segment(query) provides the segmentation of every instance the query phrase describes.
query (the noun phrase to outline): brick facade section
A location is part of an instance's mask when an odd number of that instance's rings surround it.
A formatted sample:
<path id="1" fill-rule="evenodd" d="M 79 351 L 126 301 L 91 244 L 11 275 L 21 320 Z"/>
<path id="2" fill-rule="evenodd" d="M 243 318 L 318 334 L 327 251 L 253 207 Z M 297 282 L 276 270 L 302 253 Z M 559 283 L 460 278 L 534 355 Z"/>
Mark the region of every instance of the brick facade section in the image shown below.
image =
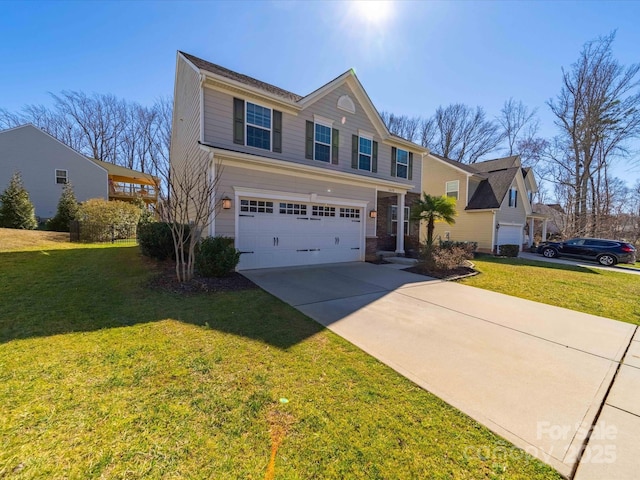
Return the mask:
<path id="1" fill-rule="evenodd" d="M 366 240 L 365 261 L 376 261 L 377 257 L 376 253 L 378 249 L 377 248 L 377 237 L 367 237 Z"/>
<path id="2" fill-rule="evenodd" d="M 397 204 L 397 196 L 384 197 L 378 196 L 377 203 L 377 219 L 376 223 L 377 245 L 377 250 L 388 251 L 395 251 L 396 247 L 396 236 L 390 233 L 390 221 L 389 217 L 391 208 L 390 207 Z M 419 250 L 419 222 L 411 222 L 409 228 L 410 235 L 405 237 L 405 252 L 406 256 L 416 256 Z M 420 196 L 414 193 L 407 193 L 405 196 L 405 206 L 411 208 L 416 200 L 419 200 Z"/>

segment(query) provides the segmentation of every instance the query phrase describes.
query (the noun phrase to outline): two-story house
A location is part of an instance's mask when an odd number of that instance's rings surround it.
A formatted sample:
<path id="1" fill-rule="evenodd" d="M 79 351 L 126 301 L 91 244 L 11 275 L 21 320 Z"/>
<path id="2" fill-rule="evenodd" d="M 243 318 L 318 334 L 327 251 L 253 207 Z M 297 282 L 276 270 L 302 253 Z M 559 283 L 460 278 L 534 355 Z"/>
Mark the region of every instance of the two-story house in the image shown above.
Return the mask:
<path id="1" fill-rule="evenodd" d="M 238 269 L 360 261 L 382 249 L 405 254 L 405 236 L 418 240 L 418 227 L 408 223 L 408 207 L 420 196 L 423 158 L 429 151 L 389 132 L 352 69 L 304 97 L 179 51 L 177 60 L 170 159 L 173 167 L 178 169 L 185 158 L 209 163 L 211 169 L 221 166 L 211 177 L 218 176 L 215 202 L 225 201 L 212 222 L 208 234 L 234 238 L 236 247 L 243 252 Z"/>
<path id="2" fill-rule="evenodd" d="M 456 199 L 457 214 L 455 224 L 435 223 L 434 238 L 444 240 L 478 242 L 478 251 L 488 253 L 497 252 L 500 245 L 511 244 L 531 246 L 534 240 L 535 221 L 542 223 L 542 239 L 546 238 L 547 216 L 533 212 L 532 205 L 533 196 L 538 190 L 533 169 L 523 168 L 519 155 L 469 164 L 465 164 L 434 154 L 425 155 L 423 170 L 423 185 L 425 192 L 434 195 L 445 195 Z M 426 235 L 424 231 L 420 233 L 423 240 Z"/>

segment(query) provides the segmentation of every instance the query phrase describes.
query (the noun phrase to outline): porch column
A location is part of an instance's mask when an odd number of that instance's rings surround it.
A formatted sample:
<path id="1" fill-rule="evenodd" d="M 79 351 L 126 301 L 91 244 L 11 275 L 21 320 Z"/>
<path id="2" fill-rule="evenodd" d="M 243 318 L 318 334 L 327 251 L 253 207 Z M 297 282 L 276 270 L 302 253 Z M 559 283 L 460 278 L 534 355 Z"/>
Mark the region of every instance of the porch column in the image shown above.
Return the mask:
<path id="1" fill-rule="evenodd" d="M 547 240 L 547 218 L 543 219 L 542 232 L 542 240 L 543 242 Z"/>
<path id="2" fill-rule="evenodd" d="M 397 220 L 396 243 L 396 254 L 405 255 L 404 246 L 404 215 L 405 193 L 399 193 L 397 196 Z"/>
<path id="3" fill-rule="evenodd" d="M 529 221 L 529 234 L 528 247 L 531 247 L 533 243 L 534 237 L 534 226 L 535 220 L 532 216 Z"/>

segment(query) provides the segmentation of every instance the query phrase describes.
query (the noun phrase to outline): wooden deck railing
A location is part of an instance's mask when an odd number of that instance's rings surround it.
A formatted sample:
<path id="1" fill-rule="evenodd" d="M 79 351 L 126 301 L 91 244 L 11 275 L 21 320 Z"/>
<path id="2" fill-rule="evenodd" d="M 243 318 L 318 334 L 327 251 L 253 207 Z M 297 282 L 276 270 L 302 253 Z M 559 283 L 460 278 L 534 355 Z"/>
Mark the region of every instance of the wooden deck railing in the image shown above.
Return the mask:
<path id="1" fill-rule="evenodd" d="M 157 201 L 157 189 L 151 185 L 147 185 L 133 184 L 121 182 L 112 182 L 109 186 L 109 193 L 110 197 L 119 198 L 125 198 L 129 199 L 138 197 L 144 199 Z"/>

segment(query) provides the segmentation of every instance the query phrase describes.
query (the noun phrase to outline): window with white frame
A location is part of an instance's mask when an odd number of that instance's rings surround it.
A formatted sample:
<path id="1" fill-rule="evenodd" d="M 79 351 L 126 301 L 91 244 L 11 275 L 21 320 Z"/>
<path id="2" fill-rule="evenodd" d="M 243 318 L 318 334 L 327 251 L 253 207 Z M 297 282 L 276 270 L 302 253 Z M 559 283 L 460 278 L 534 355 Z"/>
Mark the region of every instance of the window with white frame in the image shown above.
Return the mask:
<path id="1" fill-rule="evenodd" d="M 398 213 L 398 209 L 397 205 L 392 205 L 390 208 L 390 235 L 397 235 Z M 409 235 L 410 229 L 409 223 L 410 209 L 407 205 L 404 208 L 404 235 Z"/>
<path id="2" fill-rule="evenodd" d="M 518 207 L 517 206 L 517 189 L 513 188 L 511 188 L 508 193 L 508 206 L 514 208 Z"/>
<path id="3" fill-rule="evenodd" d="M 271 150 L 271 138 L 272 116 L 272 110 L 246 101 L 246 145 L 267 150 Z"/>
<path id="4" fill-rule="evenodd" d="M 360 136 L 359 139 L 359 147 L 358 154 L 359 152 L 358 163 L 358 169 L 370 171 L 372 170 L 372 146 L 373 142 L 372 139 Z"/>
<path id="5" fill-rule="evenodd" d="M 56 184 L 67 184 L 68 182 L 68 171 L 66 170 L 60 169 L 56 169 L 55 172 L 55 180 Z"/>
<path id="6" fill-rule="evenodd" d="M 331 127 L 320 123 L 315 123 L 314 144 L 314 159 L 317 160 L 329 163 L 331 161 L 332 129 Z"/>
<path id="7" fill-rule="evenodd" d="M 409 152 L 398 148 L 396 151 L 396 176 L 400 178 L 408 178 L 409 162 Z"/>
<path id="8" fill-rule="evenodd" d="M 450 181 L 446 182 L 446 196 L 449 197 L 455 198 L 457 200 L 459 197 L 459 180 L 454 180 L 456 181 Z"/>

